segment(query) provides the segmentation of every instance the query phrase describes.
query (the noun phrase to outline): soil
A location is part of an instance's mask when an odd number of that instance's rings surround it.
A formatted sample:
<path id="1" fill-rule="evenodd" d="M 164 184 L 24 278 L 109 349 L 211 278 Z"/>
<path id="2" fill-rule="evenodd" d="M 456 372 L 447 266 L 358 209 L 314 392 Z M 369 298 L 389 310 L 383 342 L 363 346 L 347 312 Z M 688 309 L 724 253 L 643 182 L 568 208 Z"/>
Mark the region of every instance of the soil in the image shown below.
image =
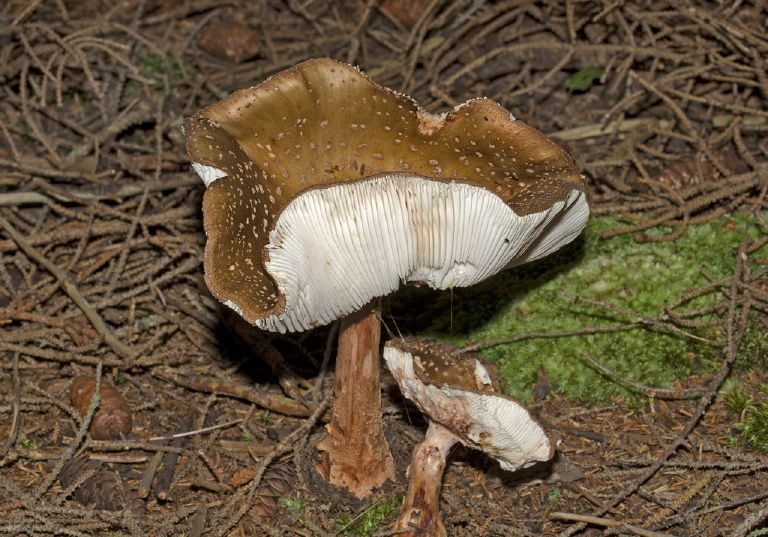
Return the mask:
<path id="1" fill-rule="evenodd" d="M 313 473 L 314 444 L 322 433 L 333 370 L 320 372 L 324 354 L 334 352 L 331 326 L 289 336 L 262 334 L 210 296 L 203 279 L 202 184 L 188 163 L 180 123 L 199 109 L 305 59 L 326 56 L 357 65 L 380 84 L 410 95 L 435 114 L 480 96 L 497 100 L 523 121 L 554 137 L 583 167 L 590 181 L 594 215 L 621 214 L 638 242 L 681 240 L 687 227 L 738 210 L 750 214 L 765 238 L 768 182 L 768 5 L 762 1 L 581 1 L 265 0 L 216 2 L 212 0 L 8 0 L 0 6 L 0 406 L 0 531 L 15 535 L 278 535 L 337 536 L 342 518 L 362 520 L 372 504 L 328 486 Z M 711 312 L 668 313 L 644 321 L 651 330 L 718 325 L 723 358 L 713 374 L 695 377 L 666 390 L 636 386 L 648 396 L 640 406 L 617 398 L 607 407 L 560 398 L 544 377 L 531 410 L 559 443 L 557 460 L 520 473 L 506 474 L 493 460 L 461 447 L 449 459 L 440 506 L 448 535 L 752 535 L 768 533 L 768 457 L 745 442 L 734 425 L 744 418 L 728 409 L 721 386 L 739 372 L 746 394 L 764 400 L 764 371 L 733 370 L 746 326 L 768 327 L 767 260 L 753 253 L 767 240 L 745 240 L 736 253 L 732 277 L 710 282 L 727 298 Z M 89 433 L 94 405 L 83 415 L 69 403 L 69 385 L 81 374 L 115 385 L 132 410 L 132 430 L 124 439 L 104 441 Z M 373 497 L 391 503 L 406 490 L 406 464 L 426 425 L 416 409 L 402 400 L 391 377 L 385 374 L 383 411 L 397 476 Z M 412 305 L 391 313 L 403 333 L 417 333 L 423 324 Z M 391 513 L 374 532 L 389 536 L 396 513 Z"/>

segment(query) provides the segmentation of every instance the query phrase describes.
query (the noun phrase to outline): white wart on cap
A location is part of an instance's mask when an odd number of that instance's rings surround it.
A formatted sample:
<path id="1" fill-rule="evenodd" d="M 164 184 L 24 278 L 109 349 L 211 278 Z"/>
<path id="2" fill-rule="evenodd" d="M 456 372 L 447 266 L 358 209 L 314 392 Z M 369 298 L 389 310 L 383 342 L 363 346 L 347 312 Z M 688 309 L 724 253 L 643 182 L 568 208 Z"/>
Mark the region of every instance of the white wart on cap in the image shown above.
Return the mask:
<path id="1" fill-rule="evenodd" d="M 247 321 L 263 328 L 280 332 L 302 330 L 333 321 L 355 311 L 375 297 L 389 294 L 405 282 L 422 282 L 436 288 L 473 285 L 503 269 L 542 257 L 574 239 L 584 227 L 589 213 L 585 181 L 578 167 L 560 148 L 536 130 L 510 118 L 509 112 L 491 100 L 476 99 L 437 117 L 422 111 L 411 99 L 377 85 L 357 70 L 329 59 L 310 60 L 276 75 L 257 86 L 237 92 L 185 121 L 188 154 L 208 186 L 204 199 L 204 224 L 208 238 L 204 259 L 207 284 L 217 298 L 237 310 Z"/>

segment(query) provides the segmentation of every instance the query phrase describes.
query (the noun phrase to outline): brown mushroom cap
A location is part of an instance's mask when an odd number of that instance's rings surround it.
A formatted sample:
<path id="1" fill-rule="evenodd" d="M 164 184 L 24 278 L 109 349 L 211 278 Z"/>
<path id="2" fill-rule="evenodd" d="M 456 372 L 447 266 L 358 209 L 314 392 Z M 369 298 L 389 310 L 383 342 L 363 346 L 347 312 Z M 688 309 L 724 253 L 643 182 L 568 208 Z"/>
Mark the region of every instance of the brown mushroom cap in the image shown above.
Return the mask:
<path id="1" fill-rule="evenodd" d="M 537 462 L 549 460 L 553 455 L 554 447 L 542 429 L 525 408 L 514 400 L 501 394 L 475 390 L 473 386 L 437 386 L 425 383 L 414 368 L 414 355 L 410 351 L 410 346 L 403 341 L 393 340 L 385 344 L 383 355 L 391 372 L 396 379 L 405 397 L 413 401 L 416 405 L 430 420 L 430 427 L 436 423 L 457 437 L 464 445 L 481 450 L 498 461 L 503 469 L 511 471 L 532 465 Z"/>
<path id="2" fill-rule="evenodd" d="M 377 85 L 354 68 L 328 59 L 306 61 L 206 108 L 184 123 L 188 151 L 194 166 L 208 185 L 203 205 L 207 244 L 205 254 L 206 282 L 215 296 L 240 312 L 247 321 L 272 330 L 298 330 L 325 323 L 356 310 L 373 297 L 389 293 L 405 281 L 421 281 L 440 288 L 474 283 L 508 266 L 539 258 L 576 237 L 588 219 L 586 184 L 577 166 L 560 148 L 535 129 L 512 119 L 508 111 L 488 99 L 473 100 L 439 117 L 421 111 L 412 99 Z M 382 265 L 386 260 L 395 262 L 373 275 L 374 284 L 358 283 L 357 277 L 370 278 L 371 263 Z M 492 229 L 496 241 L 481 248 L 473 246 Z M 324 250 L 327 237 L 343 241 Z M 492 255 L 500 246 L 507 258 Z M 491 269 L 479 266 L 492 256 Z M 486 213 L 494 216 L 494 222 L 485 222 Z M 405 232 L 408 236 L 388 233 L 392 230 Z"/>
<path id="3" fill-rule="evenodd" d="M 389 344 L 399 346 L 413 355 L 413 367 L 416 375 L 423 383 L 440 387 L 444 386 L 455 387 L 473 388 L 479 391 L 494 391 L 493 383 L 488 372 L 481 362 L 475 356 L 454 356 L 450 350 L 458 350 L 458 347 L 425 338 L 407 337 Z"/>

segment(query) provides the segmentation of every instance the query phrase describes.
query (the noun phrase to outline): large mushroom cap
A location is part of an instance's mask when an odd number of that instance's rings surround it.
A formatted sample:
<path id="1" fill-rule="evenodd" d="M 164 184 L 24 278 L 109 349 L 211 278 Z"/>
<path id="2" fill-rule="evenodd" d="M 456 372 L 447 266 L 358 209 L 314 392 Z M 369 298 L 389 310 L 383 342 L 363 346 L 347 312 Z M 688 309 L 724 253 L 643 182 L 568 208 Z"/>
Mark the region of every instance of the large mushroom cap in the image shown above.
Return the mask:
<path id="1" fill-rule="evenodd" d="M 424 383 L 414 370 L 414 356 L 402 341 L 390 341 L 385 344 L 383 355 L 391 372 L 398 382 L 405 397 L 413 401 L 432 423 L 436 423 L 451 432 L 465 445 L 481 450 L 498 461 L 503 469 L 511 471 L 532 465 L 537 462 L 549 460 L 553 454 L 554 447 L 542 429 L 525 408 L 512 399 L 497 393 L 476 391 L 470 386 L 437 386 Z"/>
<path id="2" fill-rule="evenodd" d="M 373 297 L 389 294 L 403 282 L 419 281 L 437 288 L 471 285 L 507 267 L 541 257 L 577 237 L 588 217 L 586 186 L 577 166 L 560 148 L 535 129 L 513 119 L 506 109 L 487 99 L 474 100 L 437 117 L 422 111 L 411 99 L 377 85 L 354 68 L 328 59 L 306 61 L 206 108 L 184 122 L 188 151 L 194 166 L 208 186 L 203 205 L 207 244 L 205 254 L 206 280 L 212 292 L 251 323 L 270 330 L 300 330 L 329 322 L 361 307 Z"/>

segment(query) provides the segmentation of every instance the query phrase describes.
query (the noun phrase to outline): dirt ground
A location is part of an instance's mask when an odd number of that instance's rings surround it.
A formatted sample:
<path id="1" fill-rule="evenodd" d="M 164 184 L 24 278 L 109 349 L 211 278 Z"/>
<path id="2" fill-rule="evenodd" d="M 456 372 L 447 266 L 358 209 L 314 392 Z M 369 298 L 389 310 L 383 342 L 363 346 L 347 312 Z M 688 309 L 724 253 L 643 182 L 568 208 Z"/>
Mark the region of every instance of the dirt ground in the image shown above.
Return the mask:
<path id="1" fill-rule="evenodd" d="M 308 58 L 327 56 L 359 66 L 378 83 L 413 96 L 427 111 L 441 112 L 475 97 L 494 98 L 522 120 L 559 140 L 588 173 L 595 215 L 621 214 L 638 242 L 678 240 L 688 227 L 737 210 L 750 214 L 765 237 L 768 181 L 768 3 L 760 0 L 699 1 L 353 0 L 123 0 L 7 0 L 0 5 L 0 499 L 0 532 L 12 535 L 280 535 L 325 536 L 347 534 L 343 520 L 363 520 L 372 504 L 322 487 L 308 470 L 314 441 L 322 429 L 333 368 L 313 395 L 323 356 L 334 349 L 329 327 L 293 336 L 270 336 L 276 352 L 265 357 L 263 336 L 211 297 L 203 281 L 202 185 L 186 158 L 181 122 L 202 107 Z M 758 536 L 768 533 L 768 456 L 741 443 L 721 393 L 748 325 L 768 327 L 768 260 L 753 254 L 766 241 L 745 240 L 734 255 L 733 275 L 670 301 L 671 308 L 641 322 L 654 329 L 687 331 L 715 323 L 723 356 L 718 370 L 667 390 L 646 390 L 645 404 L 590 407 L 551 395 L 532 408 L 559 443 L 558 461 L 524 473 L 506 474 L 492 461 L 463 448 L 455 450 L 445 476 L 441 510 L 449 535 L 646 535 Z M 68 396 L 74 379 L 83 374 L 113 385 L 128 402 L 133 428 L 125 440 L 101 441 L 88 432 L 93 416 L 89 397 L 76 409 Z M 406 460 L 426 429 L 416 410 L 400 400 L 391 377 L 385 375 L 384 418 L 399 477 L 376 495 L 378 507 L 404 493 Z M 686 300 L 714 289 L 724 296 L 709 312 L 686 309 Z M 758 399 L 765 374 L 757 369 L 743 378 L 745 390 Z M 280 378 L 307 396 L 307 407 L 286 395 L 276 379 Z M 404 333 L 418 331 L 418 320 L 400 312 L 397 325 Z M 117 402 L 110 423 L 125 426 L 126 410 Z M 391 535 L 392 513 L 374 534 Z M 285 376 L 283 359 L 297 377 Z M 172 434 L 185 431 L 196 433 L 170 440 Z"/>

